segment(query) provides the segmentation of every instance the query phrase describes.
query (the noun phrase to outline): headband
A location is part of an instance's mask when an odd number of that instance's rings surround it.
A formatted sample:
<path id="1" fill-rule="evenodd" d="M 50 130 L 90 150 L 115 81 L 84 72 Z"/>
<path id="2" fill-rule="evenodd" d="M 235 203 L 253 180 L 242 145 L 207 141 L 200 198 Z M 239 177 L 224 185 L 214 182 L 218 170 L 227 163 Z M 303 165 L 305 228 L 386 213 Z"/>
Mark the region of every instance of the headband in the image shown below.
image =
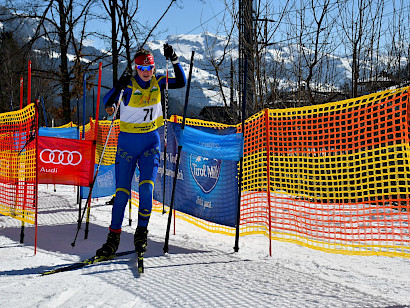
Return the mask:
<path id="1" fill-rule="evenodd" d="M 155 65 L 154 59 L 152 55 L 148 54 L 149 55 L 141 55 L 136 58 L 135 59 L 135 64 L 138 65 Z"/>

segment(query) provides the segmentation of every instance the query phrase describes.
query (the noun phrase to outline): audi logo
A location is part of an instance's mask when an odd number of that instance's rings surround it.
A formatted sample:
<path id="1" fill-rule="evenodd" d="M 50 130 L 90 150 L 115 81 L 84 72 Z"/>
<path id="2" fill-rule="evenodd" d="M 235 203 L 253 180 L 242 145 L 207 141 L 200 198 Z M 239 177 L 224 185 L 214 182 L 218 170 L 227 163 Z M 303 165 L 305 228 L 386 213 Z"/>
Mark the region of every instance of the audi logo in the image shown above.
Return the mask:
<path id="1" fill-rule="evenodd" d="M 39 156 L 41 161 L 44 163 L 58 164 L 65 165 L 70 165 L 75 166 L 79 164 L 82 160 L 82 156 L 80 152 L 77 151 L 59 150 L 43 149 L 45 150 L 42 150 Z"/>

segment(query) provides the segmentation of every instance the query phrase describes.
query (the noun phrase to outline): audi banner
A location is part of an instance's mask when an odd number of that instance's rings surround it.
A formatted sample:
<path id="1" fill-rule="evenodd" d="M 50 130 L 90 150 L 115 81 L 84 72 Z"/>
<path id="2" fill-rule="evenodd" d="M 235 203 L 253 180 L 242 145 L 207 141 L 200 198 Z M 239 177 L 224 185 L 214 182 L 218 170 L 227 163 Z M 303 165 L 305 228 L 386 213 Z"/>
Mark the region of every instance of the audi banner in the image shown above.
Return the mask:
<path id="1" fill-rule="evenodd" d="M 93 141 L 87 140 L 80 140 L 57 138 L 53 137 L 39 136 L 38 143 L 38 179 L 40 184 L 60 184 L 82 186 L 90 187 L 94 170 L 94 150 Z"/>

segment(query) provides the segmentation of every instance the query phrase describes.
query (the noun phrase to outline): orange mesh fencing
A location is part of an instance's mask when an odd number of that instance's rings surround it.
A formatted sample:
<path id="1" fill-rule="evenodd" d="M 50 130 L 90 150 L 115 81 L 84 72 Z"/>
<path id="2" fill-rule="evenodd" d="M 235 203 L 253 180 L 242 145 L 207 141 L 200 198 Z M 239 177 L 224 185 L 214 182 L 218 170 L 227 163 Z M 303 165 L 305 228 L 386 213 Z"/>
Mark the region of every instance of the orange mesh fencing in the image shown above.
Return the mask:
<path id="1" fill-rule="evenodd" d="M 410 203 L 409 100 L 409 88 L 391 90 L 343 101 L 314 106 L 275 110 L 267 109 L 249 118 L 246 122 L 245 132 L 241 208 L 240 234 L 264 234 L 271 239 L 292 242 L 315 249 L 335 253 L 410 257 Z M 233 235 L 236 230 L 228 227 L 220 226 L 177 212 L 177 216 L 210 231 Z M 186 124 L 222 127 L 217 123 L 189 120 Z M 239 133 L 242 125 L 237 125 Z"/>
<path id="2" fill-rule="evenodd" d="M 119 125 L 119 119 L 115 120 L 108 140 L 103 158 L 101 162 L 102 165 L 110 165 L 115 163 L 115 157 L 117 145 L 118 134 L 120 130 Z M 98 127 L 96 149 L 95 163 L 98 164 L 105 144 L 112 121 L 104 120 L 98 120 Z M 85 126 L 85 136 L 84 140 L 94 140 L 95 124 L 96 120 L 90 118 L 90 122 Z M 82 135 L 83 127 L 81 125 L 80 132 L 81 137 Z"/>
<path id="3" fill-rule="evenodd" d="M 101 164 L 104 165 L 110 165 L 115 163 L 115 156 L 117 145 L 118 134 L 120 130 L 119 125 L 119 119 L 114 121 L 114 122 L 106 148 Z M 96 144 L 96 149 L 95 164 L 99 162 L 108 134 L 112 121 L 106 120 L 98 120 L 98 128 Z M 80 137 L 82 140 L 83 132 L 84 130 L 84 140 L 95 140 L 95 119 L 90 118 L 90 122 L 85 125 L 80 125 L 79 130 Z M 72 127 L 78 126 L 72 122 L 68 123 L 57 128 Z"/>
<path id="4" fill-rule="evenodd" d="M 408 112 L 409 104 L 408 87 L 369 95 L 358 98 L 323 105 L 281 110 L 266 110 L 248 120 L 246 129 L 244 175 L 241 225 L 245 233 L 264 233 L 274 239 L 289 241 L 320 250 L 350 254 L 374 254 L 410 257 L 410 244 L 409 223 L 410 219 L 409 194 L 410 187 L 409 168 L 409 125 Z"/>
<path id="5" fill-rule="evenodd" d="M 253 234 L 265 234 L 269 239 L 292 242 L 311 248 L 334 253 L 410 257 L 410 202 L 409 87 L 372 94 L 357 98 L 320 105 L 286 109 L 264 110 L 247 119 L 245 130 L 240 229 L 240 235 Z M 235 229 L 208 222 L 176 211 L 175 216 L 212 232 L 234 235 Z M 117 122 L 108 144 L 107 162 L 114 163 L 117 137 L 119 130 Z M 186 125 L 220 128 L 229 126 L 224 124 L 187 118 Z M 100 154 L 111 122 L 101 121 L 97 146 Z M 132 203 L 138 206 L 138 192 L 132 191 Z M 162 203 L 155 201 L 153 210 L 162 212 Z M 182 117 L 173 116 L 171 121 L 182 122 Z M 242 129 L 240 124 L 235 126 L 239 133 Z"/>
<path id="6" fill-rule="evenodd" d="M 30 136 L 35 134 L 35 107 L 33 103 L 23 109 L 16 111 L 4 113 L 0 114 L 0 214 L 9 216 L 28 223 L 35 224 L 36 212 L 36 144 Z"/>

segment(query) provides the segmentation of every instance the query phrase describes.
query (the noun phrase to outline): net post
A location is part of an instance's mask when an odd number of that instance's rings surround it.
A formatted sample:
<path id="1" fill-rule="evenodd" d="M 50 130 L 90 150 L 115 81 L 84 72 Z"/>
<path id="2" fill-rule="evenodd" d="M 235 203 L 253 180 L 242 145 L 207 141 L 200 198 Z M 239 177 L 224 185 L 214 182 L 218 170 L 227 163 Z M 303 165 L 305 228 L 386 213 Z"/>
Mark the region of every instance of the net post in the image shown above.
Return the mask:
<path id="1" fill-rule="evenodd" d="M 269 114 L 269 108 L 265 109 L 265 117 L 266 145 L 266 152 L 267 168 L 266 172 L 267 178 L 267 189 L 268 205 L 269 233 L 269 255 L 272 256 L 272 241 L 271 234 L 272 230 L 271 215 L 271 200 L 270 179 L 270 133 Z"/>

